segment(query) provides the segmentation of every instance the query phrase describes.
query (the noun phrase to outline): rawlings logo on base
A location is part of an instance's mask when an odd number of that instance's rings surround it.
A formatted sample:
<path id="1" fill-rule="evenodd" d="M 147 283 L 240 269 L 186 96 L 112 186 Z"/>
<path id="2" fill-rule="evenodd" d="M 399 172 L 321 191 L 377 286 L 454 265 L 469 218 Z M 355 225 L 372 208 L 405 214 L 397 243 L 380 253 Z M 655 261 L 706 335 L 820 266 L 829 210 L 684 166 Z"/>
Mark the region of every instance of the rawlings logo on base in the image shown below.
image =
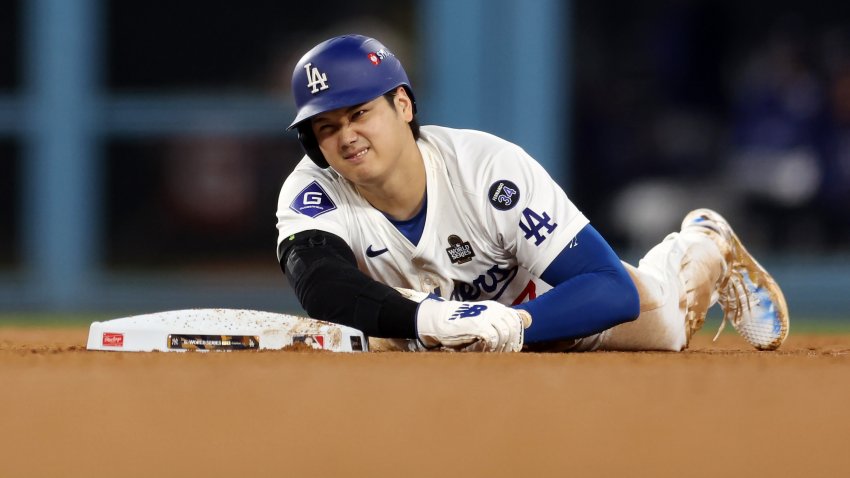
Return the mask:
<path id="1" fill-rule="evenodd" d="M 120 333 L 115 333 L 105 332 L 102 336 L 102 346 L 119 347 L 123 347 L 124 338 L 124 334 Z"/>

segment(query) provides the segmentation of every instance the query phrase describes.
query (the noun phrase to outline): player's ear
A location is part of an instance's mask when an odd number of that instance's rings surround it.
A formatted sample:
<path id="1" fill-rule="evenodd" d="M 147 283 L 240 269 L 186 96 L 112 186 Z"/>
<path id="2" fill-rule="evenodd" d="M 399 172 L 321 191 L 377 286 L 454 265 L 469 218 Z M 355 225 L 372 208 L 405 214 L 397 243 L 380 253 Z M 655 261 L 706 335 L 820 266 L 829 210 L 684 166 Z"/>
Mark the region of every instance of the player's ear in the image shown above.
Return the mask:
<path id="1" fill-rule="evenodd" d="M 403 86 L 398 86 L 395 91 L 394 98 L 398 111 L 400 111 L 407 122 L 411 121 L 413 117 L 413 103 L 406 90 Z"/>

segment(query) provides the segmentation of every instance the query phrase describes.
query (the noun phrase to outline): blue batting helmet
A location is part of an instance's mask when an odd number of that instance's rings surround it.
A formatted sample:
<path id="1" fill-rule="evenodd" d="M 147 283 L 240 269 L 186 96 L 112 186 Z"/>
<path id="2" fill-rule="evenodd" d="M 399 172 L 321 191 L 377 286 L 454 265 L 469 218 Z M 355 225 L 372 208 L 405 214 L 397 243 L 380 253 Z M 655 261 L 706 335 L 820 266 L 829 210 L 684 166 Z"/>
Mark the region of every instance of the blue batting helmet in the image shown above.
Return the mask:
<path id="1" fill-rule="evenodd" d="M 370 101 L 401 86 L 405 87 L 413 103 L 414 113 L 417 109 L 408 77 L 400 62 L 391 51 L 375 39 L 359 35 L 344 35 L 327 40 L 314 47 L 301 58 L 294 69 L 292 79 L 292 91 L 297 110 L 295 118 L 287 129 L 297 128 L 299 140 L 310 158 L 321 167 L 325 168 L 329 165 L 318 149 L 317 143 L 308 124 L 304 122 L 321 113 Z"/>

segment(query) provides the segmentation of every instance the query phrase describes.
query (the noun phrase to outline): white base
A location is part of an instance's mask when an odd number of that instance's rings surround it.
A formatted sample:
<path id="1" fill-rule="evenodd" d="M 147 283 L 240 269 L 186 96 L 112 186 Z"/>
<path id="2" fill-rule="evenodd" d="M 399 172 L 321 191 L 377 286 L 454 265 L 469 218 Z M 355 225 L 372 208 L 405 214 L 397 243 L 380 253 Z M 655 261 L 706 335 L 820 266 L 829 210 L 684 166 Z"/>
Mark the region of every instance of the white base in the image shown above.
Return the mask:
<path id="1" fill-rule="evenodd" d="M 163 352 L 255 350 L 262 349 L 281 349 L 294 344 L 303 343 L 313 348 L 339 352 L 351 352 L 368 351 L 368 342 L 362 332 L 354 328 L 297 316 L 251 310 L 225 309 L 188 309 L 160 312 L 91 323 L 86 349 L 108 351 L 159 351 Z"/>

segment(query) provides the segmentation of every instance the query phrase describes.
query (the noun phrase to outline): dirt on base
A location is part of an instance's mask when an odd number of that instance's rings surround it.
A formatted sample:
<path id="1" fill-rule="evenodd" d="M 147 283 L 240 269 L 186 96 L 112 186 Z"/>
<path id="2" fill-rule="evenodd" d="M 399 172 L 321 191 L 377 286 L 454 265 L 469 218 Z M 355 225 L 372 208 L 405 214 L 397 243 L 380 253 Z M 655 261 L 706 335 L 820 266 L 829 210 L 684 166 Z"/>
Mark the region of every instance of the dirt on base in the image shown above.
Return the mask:
<path id="1" fill-rule="evenodd" d="M 778 352 L 756 352 L 735 335 L 725 334 L 714 344 L 709 334 L 698 334 L 690 350 L 680 353 L 499 354 L 403 353 L 338 354 L 295 351 L 212 353 L 126 353 L 85 351 L 87 329 L 5 328 L 0 328 L 0 453 L 3 457 L 0 476 L 110 477 L 223 476 L 563 477 L 567 476 L 658 477 L 803 477 L 850 476 L 850 335 L 792 335 Z"/>

